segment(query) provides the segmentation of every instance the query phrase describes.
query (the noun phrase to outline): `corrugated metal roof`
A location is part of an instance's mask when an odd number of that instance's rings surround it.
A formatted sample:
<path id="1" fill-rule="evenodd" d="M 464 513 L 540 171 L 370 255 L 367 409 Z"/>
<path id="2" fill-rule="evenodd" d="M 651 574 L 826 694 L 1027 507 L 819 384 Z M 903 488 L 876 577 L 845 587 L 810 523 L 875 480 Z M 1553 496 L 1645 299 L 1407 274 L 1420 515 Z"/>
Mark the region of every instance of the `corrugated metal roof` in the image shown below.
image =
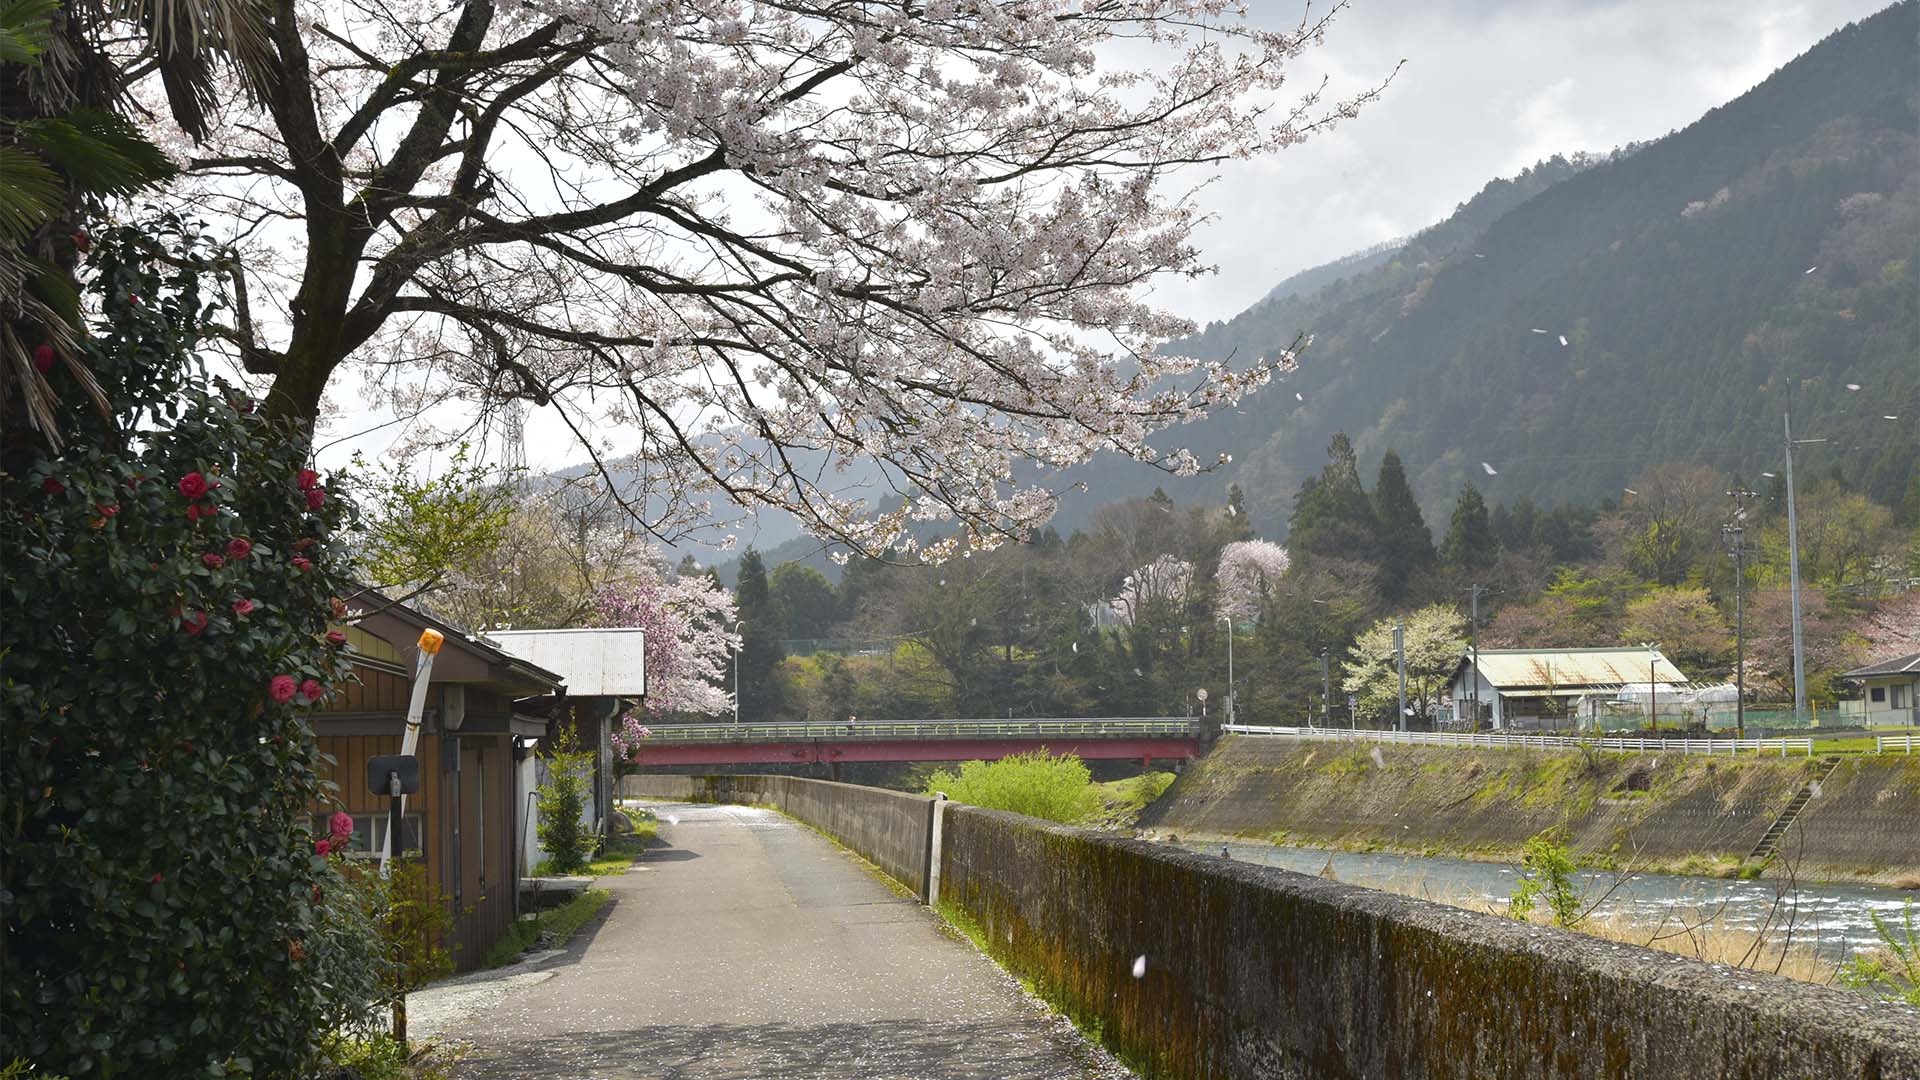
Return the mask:
<path id="1" fill-rule="evenodd" d="M 1649 651 L 1639 647 L 1598 649 L 1514 650 L 1479 650 L 1479 668 L 1484 678 L 1496 688 L 1523 687 L 1552 687 L 1563 690 L 1575 687 L 1614 687 L 1629 683 L 1687 683 L 1687 676 L 1661 654 L 1655 653 L 1650 675 Z M 1472 653 L 1462 658 L 1462 670 L 1473 661 Z"/>
<path id="2" fill-rule="evenodd" d="M 1847 672 L 1841 677 L 1852 678 L 1909 674 L 1920 672 L 1920 653 L 1913 653 L 1888 659 Z"/>

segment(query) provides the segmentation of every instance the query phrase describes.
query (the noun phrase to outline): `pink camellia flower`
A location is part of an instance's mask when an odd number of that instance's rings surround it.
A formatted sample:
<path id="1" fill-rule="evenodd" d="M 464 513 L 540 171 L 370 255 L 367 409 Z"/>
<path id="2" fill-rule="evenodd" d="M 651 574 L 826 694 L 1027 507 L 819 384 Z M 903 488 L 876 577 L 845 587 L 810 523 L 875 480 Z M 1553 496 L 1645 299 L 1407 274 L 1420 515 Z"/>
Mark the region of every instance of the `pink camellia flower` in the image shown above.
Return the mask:
<path id="1" fill-rule="evenodd" d="M 204 612 L 195 611 L 183 616 L 182 621 L 183 629 L 190 635 L 198 635 L 208 626 L 208 618 Z"/>
<path id="2" fill-rule="evenodd" d="M 102 517 L 109 518 L 116 517 L 120 509 L 118 503 L 113 504 L 96 504 L 96 510 Z"/>
<path id="3" fill-rule="evenodd" d="M 208 553 L 203 555 L 202 560 L 206 566 L 216 569 L 223 567 L 225 564 L 225 559 L 220 555 L 216 553 Z"/>
<path id="4" fill-rule="evenodd" d="M 320 487 L 313 487 L 305 491 L 306 502 L 311 510 L 319 510 L 324 503 L 325 493 L 324 489 Z"/>
<path id="5" fill-rule="evenodd" d="M 347 637 L 343 632 L 336 630 L 331 630 L 326 633 L 325 638 L 329 646 L 337 648 L 345 645 L 347 641 Z"/>
<path id="6" fill-rule="evenodd" d="M 245 558 L 251 553 L 252 547 L 250 541 L 245 538 L 236 537 L 229 541 L 227 548 L 227 557 L 235 560 Z"/>
<path id="7" fill-rule="evenodd" d="M 314 850 L 316 855 L 323 857 L 328 856 L 331 850 L 331 845 L 329 840 L 325 839 L 321 839 L 314 842 Z"/>
<path id="8" fill-rule="evenodd" d="M 255 602 L 250 599 L 243 598 L 233 602 L 232 609 L 236 616 L 244 617 L 250 614 L 255 610 L 256 606 Z"/>
<path id="9" fill-rule="evenodd" d="M 316 471 L 311 469 L 303 469 L 298 472 L 297 482 L 301 491 L 311 490 L 318 486 L 320 477 Z"/>
<path id="10" fill-rule="evenodd" d="M 325 693 L 323 686 L 316 680 L 308 679 L 303 682 L 300 687 L 300 694 L 308 703 L 317 703 Z"/>
<path id="11" fill-rule="evenodd" d="M 177 489 L 182 496 L 190 500 L 197 500 L 205 496 L 209 488 L 207 480 L 201 472 L 193 471 L 182 477 L 177 483 Z"/>
<path id="12" fill-rule="evenodd" d="M 164 881 L 164 873 L 160 872 L 157 872 L 151 877 L 150 882 L 156 884 Z"/>
<path id="13" fill-rule="evenodd" d="M 339 838 L 350 837 L 355 829 L 352 816 L 343 811 L 337 811 L 329 820 L 329 830 L 332 836 Z"/>
<path id="14" fill-rule="evenodd" d="M 291 560 L 291 564 L 299 571 L 303 573 L 311 570 L 312 564 L 310 560 L 304 557 L 296 557 Z"/>
<path id="15" fill-rule="evenodd" d="M 53 477 L 48 477 L 43 480 L 42 488 L 45 494 L 51 497 L 56 497 L 64 493 L 66 488 L 62 482 Z"/>
<path id="16" fill-rule="evenodd" d="M 275 702 L 281 704 L 287 704 L 293 699 L 297 692 L 297 684 L 291 675 L 282 674 L 274 676 L 271 680 L 269 689 L 270 695 Z"/>
<path id="17" fill-rule="evenodd" d="M 49 344 L 41 344 L 35 348 L 33 356 L 34 367 L 42 374 L 48 373 L 54 365 L 55 359 L 55 351 Z"/>

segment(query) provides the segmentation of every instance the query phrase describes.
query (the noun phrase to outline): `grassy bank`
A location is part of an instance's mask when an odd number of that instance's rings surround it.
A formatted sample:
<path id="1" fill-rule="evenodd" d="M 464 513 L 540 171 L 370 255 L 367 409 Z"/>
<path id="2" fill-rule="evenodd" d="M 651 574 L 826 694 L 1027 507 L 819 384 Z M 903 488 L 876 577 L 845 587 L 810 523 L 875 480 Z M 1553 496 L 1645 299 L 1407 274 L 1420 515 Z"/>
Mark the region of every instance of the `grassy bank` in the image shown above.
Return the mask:
<path id="1" fill-rule="evenodd" d="M 1229 736 L 1190 768 L 1140 822 L 1150 834 L 1195 840 L 1242 839 L 1342 850 L 1449 856 L 1503 862 L 1517 861 L 1527 838 L 1557 828 L 1584 863 L 1604 867 L 1630 866 L 1640 871 L 1735 876 L 1760 870 L 1749 858 L 1758 840 L 1798 792 L 1817 780 L 1817 792 L 1782 839 L 1780 849 L 1802 878 L 1920 886 L 1920 845 L 1913 844 L 1913 822 L 1920 819 L 1920 757 L 1849 756 L 1831 767 L 1824 758 L 1709 758 L 1697 756 L 1355 745 Z"/>
<path id="2" fill-rule="evenodd" d="M 608 904 L 612 895 L 604 889 L 588 889 L 564 905 L 542 913 L 534 918 L 515 922 L 488 952 L 482 963 L 483 968 L 498 967 L 511 962 L 530 949 L 543 942 L 550 948 L 561 948 Z"/>

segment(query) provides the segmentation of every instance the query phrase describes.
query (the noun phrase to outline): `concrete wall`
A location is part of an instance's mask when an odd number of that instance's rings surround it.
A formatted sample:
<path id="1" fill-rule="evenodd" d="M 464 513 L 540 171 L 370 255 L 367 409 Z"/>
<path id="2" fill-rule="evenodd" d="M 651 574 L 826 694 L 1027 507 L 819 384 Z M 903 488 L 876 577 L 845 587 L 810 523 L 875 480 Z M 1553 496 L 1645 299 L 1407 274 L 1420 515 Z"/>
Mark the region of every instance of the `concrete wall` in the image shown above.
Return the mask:
<path id="1" fill-rule="evenodd" d="M 1848 992 L 1735 970 L 1311 877 L 963 806 L 952 806 L 943 823 L 941 898 L 968 913 L 991 952 L 1147 1074 L 1187 1077 L 1920 1077 L 1920 1009 L 1874 1003 Z M 1133 964 L 1144 955 L 1146 974 L 1134 979 Z"/>
<path id="2" fill-rule="evenodd" d="M 770 805 L 823 831 L 871 862 L 919 896 L 925 897 L 930 799 L 877 788 L 772 775 L 691 776 L 647 775 L 626 777 L 622 791 L 630 797 Z"/>
<path id="3" fill-rule="evenodd" d="M 1835 990 L 1703 963 L 1393 895 L 976 808 L 947 804 L 942 829 L 940 900 L 968 922 L 991 953 L 1149 1076 L 1262 1078 L 1675 1077 L 1920 1077 L 1920 1011 Z M 818 781 L 757 777 L 634 777 L 630 792 L 648 797 L 772 804 L 829 832 L 919 890 L 918 864 L 900 865 L 926 815 L 926 799 Z"/>

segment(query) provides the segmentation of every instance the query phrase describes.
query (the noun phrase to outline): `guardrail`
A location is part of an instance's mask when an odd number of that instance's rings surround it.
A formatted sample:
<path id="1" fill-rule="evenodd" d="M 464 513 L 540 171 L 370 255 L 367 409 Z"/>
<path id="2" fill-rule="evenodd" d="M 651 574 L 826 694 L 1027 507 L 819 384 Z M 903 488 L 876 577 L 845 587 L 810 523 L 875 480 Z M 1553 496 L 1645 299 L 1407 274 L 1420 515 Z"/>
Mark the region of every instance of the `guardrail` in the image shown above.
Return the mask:
<path id="1" fill-rule="evenodd" d="M 1812 757 L 1815 741 L 1809 738 L 1746 739 L 1628 738 L 1583 738 L 1575 736 L 1411 732 L 1359 729 L 1279 727 L 1245 725 L 1222 725 L 1224 733 L 1288 737 L 1298 740 L 1352 741 L 1500 749 L 1567 749 L 1584 748 L 1635 753 L 1734 754 L 1742 751 L 1775 752 L 1784 757 L 1792 750 Z"/>
<path id="2" fill-rule="evenodd" d="M 650 743 L 753 742 L 807 740 L 1010 738 L 1042 738 L 1072 736 L 1081 738 L 1159 736 L 1196 737 L 1202 732 L 1199 722 L 1183 718 L 1078 718 L 1010 720 L 972 719 L 895 723 L 849 723 L 652 725 Z"/>
<path id="3" fill-rule="evenodd" d="M 1920 750 L 1920 736 L 1910 735 L 1898 736 L 1875 736 L 1876 752 L 1884 754 L 1896 750 L 1904 754 L 1912 754 Z"/>

